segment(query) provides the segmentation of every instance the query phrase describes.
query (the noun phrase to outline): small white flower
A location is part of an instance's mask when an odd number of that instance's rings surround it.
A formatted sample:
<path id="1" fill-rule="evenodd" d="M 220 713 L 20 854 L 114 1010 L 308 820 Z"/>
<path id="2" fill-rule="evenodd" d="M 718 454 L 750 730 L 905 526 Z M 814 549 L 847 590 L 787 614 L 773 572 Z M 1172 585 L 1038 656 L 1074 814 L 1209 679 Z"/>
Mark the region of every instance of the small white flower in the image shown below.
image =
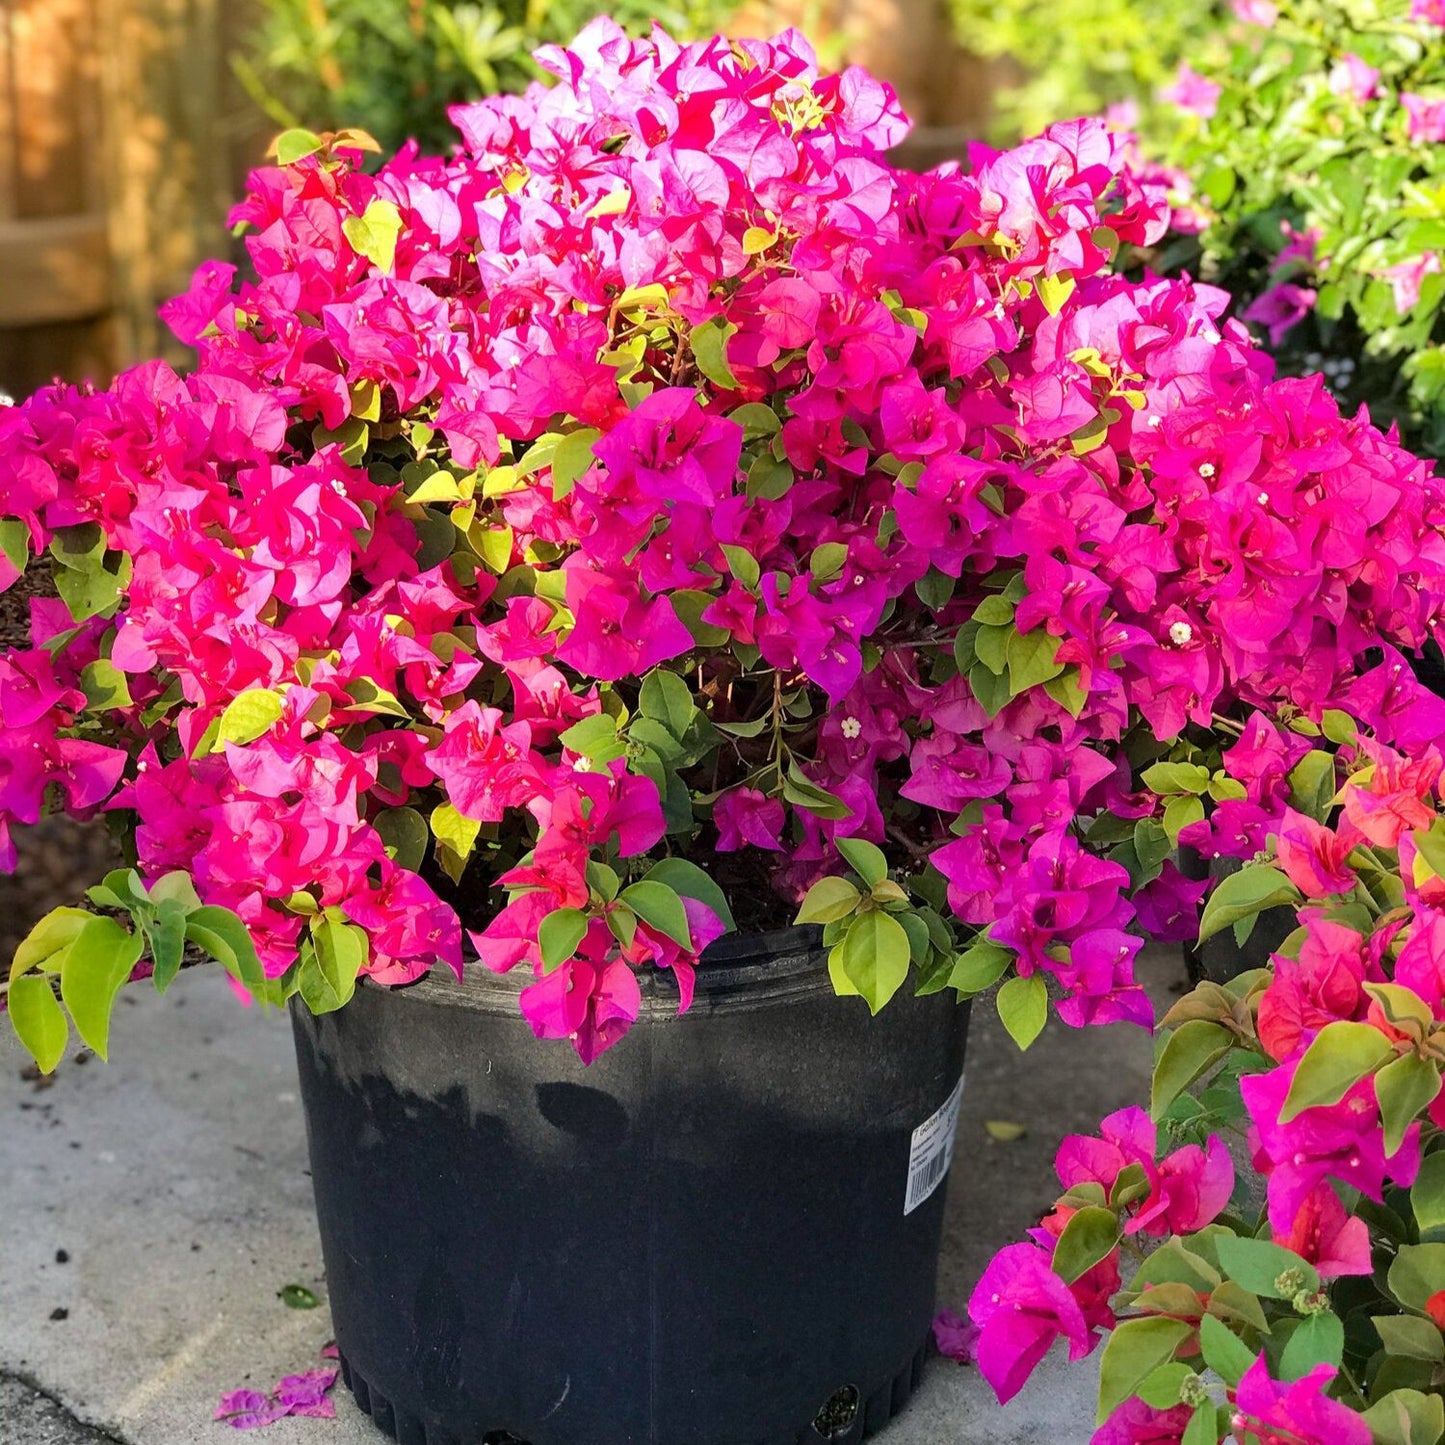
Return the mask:
<path id="1" fill-rule="evenodd" d="M 1257 500 L 1260 505 L 1267 505 L 1270 499 L 1268 493 L 1264 491 L 1260 491 L 1257 496 Z"/>
<path id="2" fill-rule="evenodd" d="M 8 393 L 0 389 L 0 406 L 15 406 L 15 399 Z"/>
<path id="3" fill-rule="evenodd" d="M 578 757 L 572 761 L 572 769 L 574 773 L 585 773 L 591 771 L 591 760 L 585 757 Z"/>
<path id="4" fill-rule="evenodd" d="M 862 724 L 855 716 L 847 716 L 841 722 L 841 732 L 845 738 L 854 739 L 860 736 L 862 731 Z"/>
<path id="5" fill-rule="evenodd" d="M 1178 646 L 1184 646 L 1192 640 L 1193 634 L 1192 626 L 1188 622 L 1182 621 L 1177 621 L 1170 625 L 1169 635 L 1172 642 Z"/>
<path id="6" fill-rule="evenodd" d="M 1207 480 L 1213 478 L 1216 474 L 1216 467 L 1211 463 L 1206 462 L 1201 464 L 1198 470 L 1201 477 Z"/>
<path id="7" fill-rule="evenodd" d="M 1151 428 L 1159 428 L 1162 424 L 1162 417 L 1156 414 L 1152 414 L 1147 417 L 1147 425 Z"/>

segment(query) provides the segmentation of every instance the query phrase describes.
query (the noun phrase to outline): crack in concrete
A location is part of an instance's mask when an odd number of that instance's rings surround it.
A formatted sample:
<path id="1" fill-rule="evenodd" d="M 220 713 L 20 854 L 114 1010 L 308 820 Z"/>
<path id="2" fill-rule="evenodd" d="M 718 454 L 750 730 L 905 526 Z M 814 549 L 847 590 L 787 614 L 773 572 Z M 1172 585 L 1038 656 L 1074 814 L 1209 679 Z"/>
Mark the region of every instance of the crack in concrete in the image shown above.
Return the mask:
<path id="1" fill-rule="evenodd" d="M 95 1425 L 81 1419 L 66 1402 L 27 1371 L 0 1364 L 0 1389 L 7 1385 L 18 1386 L 58 1413 L 69 1435 L 66 1445 L 103 1445 L 133 1445 L 132 1441 L 102 1426 Z"/>

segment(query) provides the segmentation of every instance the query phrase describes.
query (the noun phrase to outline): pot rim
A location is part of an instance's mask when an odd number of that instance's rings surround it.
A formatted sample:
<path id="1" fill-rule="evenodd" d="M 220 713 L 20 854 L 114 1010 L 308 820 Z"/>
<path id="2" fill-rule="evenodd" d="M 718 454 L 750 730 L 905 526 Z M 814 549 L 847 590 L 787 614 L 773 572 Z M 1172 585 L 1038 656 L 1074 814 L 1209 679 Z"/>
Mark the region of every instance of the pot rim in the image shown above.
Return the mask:
<path id="1" fill-rule="evenodd" d="M 670 970 L 655 967 L 638 971 L 642 1002 L 638 1019 L 659 1022 L 723 1008 L 733 1009 L 769 1006 L 789 997 L 833 992 L 819 926 L 802 925 L 756 933 L 734 932 L 717 939 L 703 952 L 696 972 L 694 1002 L 687 1015 L 678 1015 L 679 992 Z M 529 970 L 517 967 L 504 974 L 493 973 L 475 960 L 468 960 L 461 981 L 439 964 L 412 983 L 387 987 L 361 978 L 361 987 L 382 988 L 399 998 L 421 1003 L 516 1015 L 519 991 L 534 979 Z"/>

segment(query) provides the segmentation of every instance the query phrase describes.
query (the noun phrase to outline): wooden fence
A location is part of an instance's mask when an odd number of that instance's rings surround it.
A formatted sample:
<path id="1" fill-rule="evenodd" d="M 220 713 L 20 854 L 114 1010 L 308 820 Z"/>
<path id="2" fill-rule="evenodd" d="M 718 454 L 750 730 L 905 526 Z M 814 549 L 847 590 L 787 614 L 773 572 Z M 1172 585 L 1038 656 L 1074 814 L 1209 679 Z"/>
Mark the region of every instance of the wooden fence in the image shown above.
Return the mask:
<path id="1" fill-rule="evenodd" d="M 166 341 L 153 314 L 159 301 L 184 287 L 196 261 L 226 249 L 223 220 L 245 166 L 258 156 L 260 126 L 231 79 L 226 54 L 250 7 L 244 0 L 0 0 L 0 388 L 17 396 L 54 376 L 107 378 L 121 363 L 165 350 Z"/>

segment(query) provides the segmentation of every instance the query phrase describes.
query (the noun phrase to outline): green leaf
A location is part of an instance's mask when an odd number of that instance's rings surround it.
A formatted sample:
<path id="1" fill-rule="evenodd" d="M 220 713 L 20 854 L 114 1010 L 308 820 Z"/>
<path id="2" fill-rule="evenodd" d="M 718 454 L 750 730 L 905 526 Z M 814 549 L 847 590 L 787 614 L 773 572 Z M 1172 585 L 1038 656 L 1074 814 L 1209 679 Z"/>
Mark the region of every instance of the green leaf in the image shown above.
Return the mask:
<path id="1" fill-rule="evenodd" d="M 30 529 L 27 523 L 15 518 L 0 519 L 0 551 L 17 571 L 24 573 L 29 559 L 29 547 L 31 539 Z"/>
<path id="2" fill-rule="evenodd" d="M 66 950 L 61 968 L 61 997 L 79 1036 L 101 1059 L 107 1058 L 109 1026 L 116 996 L 141 956 L 144 942 L 139 934 L 129 932 L 111 917 L 93 916 Z"/>
<path id="3" fill-rule="evenodd" d="M 823 582 L 836 578 L 841 572 L 848 559 L 848 549 L 845 543 L 830 542 L 821 544 L 813 549 L 809 558 L 809 569 L 812 576 Z"/>
<path id="4" fill-rule="evenodd" d="M 605 764 L 626 755 L 626 743 L 617 734 L 617 719 L 606 713 L 599 713 L 582 719 L 561 733 L 560 740 L 566 748 L 592 761 Z"/>
<path id="5" fill-rule="evenodd" d="M 1187 1365 L 1176 1361 L 1161 1366 L 1140 1383 L 1135 1392 L 1138 1398 L 1154 1409 L 1167 1410 L 1180 1404 L 1180 1387 L 1195 1372 Z"/>
<path id="6" fill-rule="evenodd" d="M 221 715 L 217 735 L 211 750 L 219 753 L 227 742 L 242 745 L 249 744 L 267 733 L 283 714 L 283 699 L 279 693 L 269 689 L 253 688 L 242 692 L 229 703 Z"/>
<path id="7" fill-rule="evenodd" d="M 930 566 L 928 572 L 915 582 L 915 593 L 923 606 L 936 613 L 946 608 L 954 595 L 957 585 L 957 579 L 934 566 Z"/>
<path id="8" fill-rule="evenodd" d="M 1242 1237 L 1222 1232 L 1214 1240 L 1221 1269 L 1237 1283 L 1257 1296 L 1274 1299 L 1287 1297 L 1277 1284 L 1280 1277 L 1294 1271 L 1304 1280 L 1303 1288 L 1311 1292 L 1320 1289 L 1320 1278 L 1314 1267 L 1297 1254 L 1267 1240 Z"/>
<path id="9" fill-rule="evenodd" d="M 1115 1409 L 1133 1395 L 1137 1387 L 1157 1369 L 1173 1360 L 1176 1351 L 1194 1331 L 1189 1323 L 1160 1316 L 1124 1319 L 1108 1338 L 1101 1360 L 1096 1424 L 1101 1425 Z"/>
<path id="10" fill-rule="evenodd" d="M 551 478 L 553 498 L 560 501 L 571 493 L 576 482 L 590 467 L 594 460 L 593 446 L 601 435 L 598 429 L 588 427 L 568 434 L 561 439 L 552 455 Z"/>
<path id="11" fill-rule="evenodd" d="M 437 841 L 436 857 L 439 864 L 454 883 L 459 883 L 469 861 L 480 830 L 480 823 L 464 816 L 449 802 L 438 805 L 430 815 L 430 828 Z"/>
<path id="12" fill-rule="evenodd" d="M 973 620 L 982 625 L 1005 628 L 1013 627 L 1015 613 L 1015 604 L 1001 595 L 993 594 L 983 599 L 973 613 Z"/>
<path id="13" fill-rule="evenodd" d="M 1089 697 L 1087 691 L 1083 688 L 1079 668 L 1071 663 L 1056 677 L 1048 679 L 1043 685 L 1047 695 L 1066 709 L 1072 717 L 1079 718 Z"/>
<path id="14" fill-rule="evenodd" d="M 1063 672 L 1064 664 L 1057 662 L 1055 657 L 1062 641 L 1041 627 L 1024 635 L 1014 631 L 1007 644 L 1006 653 L 1011 691 L 1015 696 L 1033 686 L 1045 683 Z"/>
<path id="15" fill-rule="evenodd" d="M 1445 1287 L 1445 1243 L 1425 1243 L 1412 1245 L 1401 1245 L 1388 1271 L 1387 1282 L 1391 1294 L 1406 1307 L 1423 1312 L 1428 1301 Z"/>
<path id="16" fill-rule="evenodd" d="M 1342 1321 L 1331 1312 L 1324 1311 L 1304 1318 L 1290 1337 L 1281 1356 L 1277 1376 L 1281 1382 L 1291 1382 L 1300 1379 L 1318 1364 L 1326 1363 L 1337 1369 L 1341 1362 L 1344 1343 L 1344 1331 Z"/>
<path id="17" fill-rule="evenodd" d="M 911 956 L 907 933 L 896 919 L 881 911 L 875 910 L 854 917 L 841 944 L 839 959 L 842 970 L 875 1015 L 891 998 L 907 977 Z"/>
<path id="18" fill-rule="evenodd" d="M 301 128 L 292 128 L 281 133 L 274 142 L 274 149 L 277 161 L 280 166 L 290 166 L 320 151 L 324 143 L 320 136 L 307 129 Z"/>
<path id="19" fill-rule="evenodd" d="M 1298 811 L 1321 823 L 1328 818 L 1336 790 L 1334 754 L 1320 750 L 1313 750 L 1301 759 L 1288 775 L 1291 805 Z"/>
<path id="20" fill-rule="evenodd" d="M 1394 1054 L 1389 1041 L 1369 1024 L 1338 1020 L 1327 1025 L 1316 1036 L 1298 1064 L 1278 1121 L 1286 1125 L 1308 1107 L 1335 1105 L 1359 1081 L 1371 1074 Z"/>
<path id="21" fill-rule="evenodd" d="M 754 555 L 745 547 L 731 544 L 720 544 L 729 569 L 735 579 L 744 587 L 750 590 L 756 590 L 760 580 L 760 567 Z"/>
<path id="22" fill-rule="evenodd" d="M 388 856 L 400 867 L 413 872 L 417 871 L 425 858 L 431 835 L 425 819 L 419 811 L 410 807 L 388 808 L 376 815 L 372 822 L 382 840 Z"/>
<path id="23" fill-rule="evenodd" d="M 1027 978 L 1013 977 L 1003 984 L 996 997 L 996 1006 L 1000 1019 L 1020 1050 L 1026 1050 L 1036 1039 L 1046 1023 L 1048 1000 L 1047 987 L 1041 975 L 1035 974 Z"/>
<path id="24" fill-rule="evenodd" d="M 1354 719 L 1346 712 L 1335 709 L 1325 709 L 1321 716 L 1320 723 L 1325 737 L 1338 745 L 1354 745 L 1358 739 L 1358 728 Z"/>
<path id="25" fill-rule="evenodd" d="M 33 968 L 55 970 L 61 965 L 58 957 L 69 947 L 85 926 L 96 915 L 84 909 L 62 906 L 51 910 L 38 921 L 18 946 L 12 960 L 9 976 L 13 981 Z"/>
<path id="26" fill-rule="evenodd" d="M 1266 864 L 1253 864 L 1221 880 L 1208 897 L 1201 919 L 1199 941 L 1203 942 L 1240 919 L 1257 914 L 1271 907 L 1300 901 L 1301 896 L 1296 886 L 1278 869 Z"/>
<path id="27" fill-rule="evenodd" d="M 1217 1411 L 1213 1404 L 1207 1402 L 1195 1408 L 1179 1445 L 1218 1445 L 1220 1430 Z"/>
<path id="28" fill-rule="evenodd" d="M 639 708 L 643 716 L 660 722 L 674 740 L 682 741 L 698 712 L 689 686 L 681 677 L 668 669 L 659 667 L 652 670 L 643 682 L 639 696 Z"/>
<path id="29" fill-rule="evenodd" d="M 350 216 L 342 221 L 342 231 L 355 252 L 369 261 L 382 273 L 390 273 L 394 264 L 397 240 L 403 228 L 400 212 L 394 203 L 387 199 L 378 197 L 371 200 L 361 216 Z"/>
<path id="30" fill-rule="evenodd" d="M 628 905 L 650 927 L 666 935 L 685 949 L 692 949 L 691 935 L 685 911 L 678 892 L 661 882 L 654 880 L 643 880 L 624 888 L 619 896 L 620 901 Z"/>
<path id="31" fill-rule="evenodd" d="M 53 581 L 74 622 L 81 623 L 108 610 L 116 603 L 122 587 L 129 576 L 131 564 L 129 557 L 121 561 L 119 574 L 108 571 L 102 563 L 83 570 L 60 566 L 52 570 Z"/>
<path id="32" fill-rule="evenodd" d="M 785 800 L 825 820 L 840 821 L 852 816 L 853 809 L 840 798 L 815 784 L 804 774 L 795 759 L 791 759 L 784 777 L 782 792 Z"/>
<path id="33" fill-rule="evenodd" d="M 287 1284 L 278 1291 L 278 1296 L 287 1308 L 302 1310 L 316 1309 L 320 1302 L 313 1291 L 299 1284 Z"/>
<path id="34" fill-rule="evenodd" d="M 1255 1354 L 1222 1321 L 1207 1313 L 1200 1322 L 1200 1334 L 1202 1353 L 1206 1364 L 1230 1386 L 1236 1386 L 1243 1375 L 1255 1361 Z"/>
<path id="35" fill-rule="evenodd" d="M 564 907 L 553 910 L 543 918 L 538 929 L 538 942 L 545 971 L 550 971 L 573 957 L 589 925 L 589 918 L 580 908 Z"/>
<path id="36" fill-rule="evenodd" d="M 979 939 L 957 957 L 947 983 L 962 995 L 972 995 L 991 987 L 1001 979 L 1016 956 L 1013 952 L 986 939 Z"/>
<path id="37" fill-rule="evenodd" d="M 1206 816 L 1203 802 L 1200 797 L 1186 795 L 1171 798 L 1165 807 L 1162 819 L 1163 828 L 1168 842 L 1172 848 L 1177 846 L 1180 832 L 1185 828 L 1202 820 Z"/>
<path id="38" fill-rule="evenodd" d="M 739 330 L 734 324 L 720 317 L 716 317 L 701 326 L 693 328 L 690 337 L 691 350 L 699 372 L 716 386 L 730 391 L 738 389 L 738 381 L 730 369 L 726 357 L 727 342 Z"/>
<path id="39" fill-rule="evenodd" d="M 1096 1206 L 1087 1206 L 1076 1211 L 1070 1218 L 1056 1244 L 1052 1264 L 1054 1271 L 1067 1283 L 1072 1283 L 1111 1254 L 1118 1244 L 1120 1236 L 1119 1220 L 1112 1209 Z"/>
<path id="40" fill-rule="evenodd" d="M 80 684 L 86 699 L 85 711 L 98 711 L 132 706 L 132 702 L 127 679 L 109 660 L 102 658 L 87 664 L 81 673 Z"/>
<path id="41" fill-rule="evenodd" d="M 995 718 L 1011 699 L 1008 682 L 1003 676 L 994 674 L 981 660 L 971 667 L 967 675 L 967 682 L 975 697 L 991 718 Z"/>
<path id="42" fill-rule="evenodd" d="M 745 444 L 768 438 L 776 434 L 781 429 L 781 419 L 771 407 L 759 402 L 743 404 L 728 413 L 729 419 L 743 427 Z"/>
<path id="43" fill-rule="evenodd" d="M 1421 1233 L 1445 1226 L 1445 1152 L 1434 1152 L 1423 1158 L 1417 1178 L 1410 1191 L 1410 1201 L 1417 1225 Z"/>
<path id="44" fill-rule="evenodd" d="M 810 887 L 793 922 L 797 924 L 826 924 L 840 920 L 852 914 L 863 896 L 852 882 L 840 876 L 828 876 L 819 880 Z"/>
<path id="45" fill-rule="evenodd" d="M 40 975 L 16 977 L 8 989 L 7 1002 L 10 1021 L 19 1040 L 35 1061 L 42 1073 L 50 1074 L 55 1069 L 64 1053 L 68 1037 L 68 1028 L 62 1009 L 54 994 L 50 978 Z"/>
<path id="46" fill-rule="evenodd" d="M 1225 1056 L 1233 1046 L 1235 1036 L 1221 1025 L 1202 1019 L 1194 1019 L 1183 1023 L 1171 1033 L 1160 1054 L 1154 1071 L 1151 1098 L 1151 1116 L 1157 1122 L 1185 1089 Z"/>
<path id="47" fill-rule="evenodd" d="M 1424 1360 L 1430 1362 L 1445 1362 L 1445 1338 L 1431 1319 L 1408 1315 L 1385 1315 L 1373 1317 L 1372 1322 L 1389 1354 Z"/>
<path id="48" fill-rule="evenodd" d="M 1075 288 L 1075 281 L 1072 275 L 1066 272 L 1049 275 L 1040 275 L 1033 278 L 1035 290 L 1046 309 L 1051 316 L 1057 315 L 1072 294 Z"/>
<path id="49" fill-rule="evenodd" d="M 877 887 L 888 878 L 888 865 L 886 857 L 880 849 L 866 840 L 850 837 L 835 839 L 835 846 L 850 866 L 862 879 L 869 888 Z"/>
<path id="50" fill-rule="evenodd" d="M 155 915 L 144 927 L 153 965 L 153 983 L 158 993 L 164 993 L 179 971 L 183 961 L 187 908 L 176 899 L 164 899 L 160 904 Z"/>
<path id="51" fill-rule="evenodd" d="M 1440 1067 L 1411 1052 L 1396 1059 L 1378 1071 L 1375 1077 L 1375 1087 L 1383 1125 L 1385 1155 L 1391 1156 L 1400 1148 L 1409 1125 L 1431 1104 L 1441 1091 Z"/>
<path id="52" fill-rule="evenodd" d="M 661 883 L 681 896 L 692 898 L 708 907 L 723 923 L 729 932 L 737 927 L 724 893 L 713 879 L 697 865 L 681 858 L 669 858 L 661 861 L 648 870 L 642 881 Z"/>
<path id="53" fill-rule="evenodd" d="M 1152 765 L 1141 773 L 1141 782 L 1151 791 L 1162 796 L 1179 794 L 1202 795 L 1208 790 L 1211 779 L 1208 769 L 1193 763 L 1173 761 L 1166 761 Z"/>
<path id="54" fill-rule="evenodd" d="M 266 995 L 267 983 L 249 931 L 243 921 L 230 910 L 215 906 L 204 906 L 189 913 L 186 922 L 186 937 L 218 962 L 258 1000 Z"/>
<path id="55" fill-rule="evenodd" d="M 364 931 L 333 916 L 329 911 L 311 920 L 312 948 L 303 952 L 298 979 L 302 999 L 314 1015 L 332 1012 L 346 1004 L 354 994 L 358 974 L 367 961 L 368 941 Z"/>
<path id="56" fill-rule="evenodd" d="M 1011 639 L 1018 635 L 1011 621 L 1005 625 L 986 625 L 979 628 L 974 639 L 974 651 L 979 662 L 995 675 L 1003 674 L 1007 665 L 1008 650 Z"/>
<path id="57" fill-rule="evenodd" d="M 1383 1396 L 1362 1413 L 1362 1418 L 1371 1430 L 1375 1445 L 1437 1445 L 1445 1431 L 1445 1401 L 1437 1394 L 1429 1394 L 1413 1389 L 1396 1389 Z"/>
<path id="58" fill-rule="evenodd" d="M 151 901 L 159 906 L 172 900 L 178 903 L 187 914 L 202 906 L 190 875 L 185 870 L 174 870 L 163 875 L 152 884 L 149 891 Z"/>

